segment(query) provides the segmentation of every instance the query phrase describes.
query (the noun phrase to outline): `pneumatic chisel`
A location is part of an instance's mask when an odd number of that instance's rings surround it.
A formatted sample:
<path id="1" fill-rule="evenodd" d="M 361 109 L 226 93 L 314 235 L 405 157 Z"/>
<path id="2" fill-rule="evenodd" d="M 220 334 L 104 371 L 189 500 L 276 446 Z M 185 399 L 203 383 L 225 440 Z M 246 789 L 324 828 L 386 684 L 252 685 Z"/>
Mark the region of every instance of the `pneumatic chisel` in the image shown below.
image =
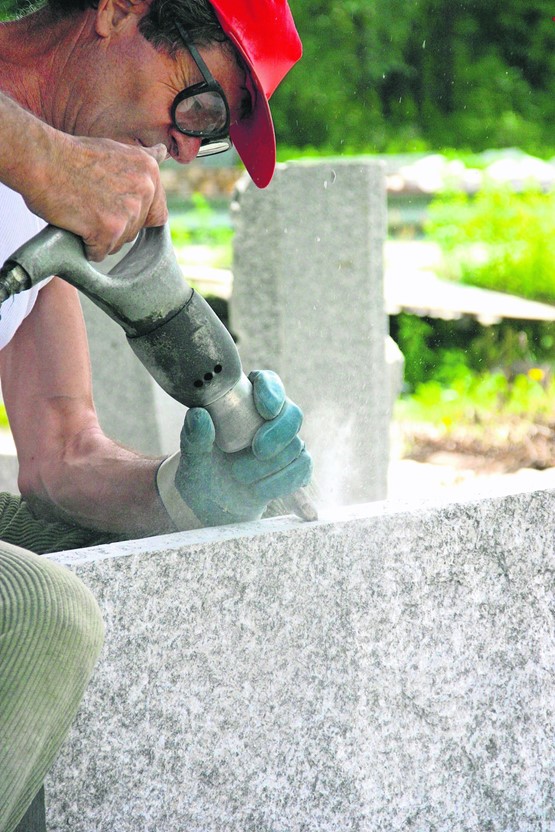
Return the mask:
<path id="1" fill-rule="evenodd" d="M 0 303 L 14 294 L 27 289 L 54 274 L 71 283 L 121 326 L 133 351 L 157 383 L 171 396 L 186 407 L 206 407 L 214 423 L 218 448 L 227 453 L 233 453 L 249 447 L 257 430 L 264 421 L 254 406 L 251 383 L 243 371 L 237 348 L 231 335 L 203 297 L 188 285 L 184 278 L 172 245 L 169 226 L 143 229 L 133 243 L 127 245 L 124 256 L 110 257 L 100 265 L 86 260 L 82 239 L 67 231 L 49 225 L 17 250 L 0 269 Z M 283 501 L 288 508 L 304 520 L 317 520 L 317 510 L 305 491 L 301 489 Z"/>

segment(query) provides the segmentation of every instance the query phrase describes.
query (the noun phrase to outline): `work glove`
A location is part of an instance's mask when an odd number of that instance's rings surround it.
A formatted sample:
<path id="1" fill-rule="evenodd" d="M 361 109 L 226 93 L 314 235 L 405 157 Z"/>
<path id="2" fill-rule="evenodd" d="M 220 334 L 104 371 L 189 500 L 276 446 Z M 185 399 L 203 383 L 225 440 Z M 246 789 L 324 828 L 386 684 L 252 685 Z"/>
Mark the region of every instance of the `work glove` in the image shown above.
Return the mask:
<path id="1" fill-rule="evenodd" d="M 250 448 L 234 453 L 224 453 L 215 444 L 215 428 L 208 411 L 203 408 L 192 408 L 187 412 L 181 434 L 181 451 L 163 462 L 157 476 L 158 490 L 168 513 L 179 530 L 226 524 L 259 519 L 270 501 L 287 495 L 308 484 L 312 473 L 312 460 L 298 435 L 302 422 L 302 411 L 286 397 L 282 382 L 276 374 L 270 371 L 259 371 L 249 374 L 253 386 L 255 406 L 265 422 L 256 432 Z"/>

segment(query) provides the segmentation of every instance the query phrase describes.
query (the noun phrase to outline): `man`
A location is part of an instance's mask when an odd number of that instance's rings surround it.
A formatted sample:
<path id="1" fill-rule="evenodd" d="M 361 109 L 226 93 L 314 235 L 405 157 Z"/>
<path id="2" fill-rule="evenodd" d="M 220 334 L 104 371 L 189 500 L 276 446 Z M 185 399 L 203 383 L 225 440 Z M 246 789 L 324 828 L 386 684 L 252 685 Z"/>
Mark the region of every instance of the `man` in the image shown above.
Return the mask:
<path id="1" fill-rule="evenodd" d="M 0 307 L 0 369 L 4 399 L 18 452 L 21 499 L 0 494 L 0 562 L 0 832 L 42 827 L 40 801 L 31 804 L 70 726 L 101 645 L 102 625 L 94 599 L 71 574 L 32 554 L 97 542 L 259 517 L 270 500 L 294 491 L 310 479 L 311 462 L 298 436 L 302 416 L 271 372 L 253 376 L 255 403 L 265 420 L 252 445 L 235 463 L 213 445 L 213 427 L 206 411 L 193 408 L 186 415 L 177 474 L 156 488 L 161 460 L 149 459 L 117 445 L 101 432 L 93 405 L 86 338 L 76 290 L 56 277 Z M 100 0 L 94 7 L 67 0 L 51 0 L 50 6 L 0 26 L 0 226 L 0 263 L 47 221 L 81 235 L 90 259 L 100 259 L 133 238 L 142 226 L 163 224 L 168 216 L 157 163 L 169 156 L 184 164 L 225 144 L 229 135 L 257 185 L 266 186 L 275 166 L 275 143 L 267 98 L 300 55 L 300 43 L 285 0 Z M 184 521 L 176 526 L 164 504 L 182 503 Z"/>

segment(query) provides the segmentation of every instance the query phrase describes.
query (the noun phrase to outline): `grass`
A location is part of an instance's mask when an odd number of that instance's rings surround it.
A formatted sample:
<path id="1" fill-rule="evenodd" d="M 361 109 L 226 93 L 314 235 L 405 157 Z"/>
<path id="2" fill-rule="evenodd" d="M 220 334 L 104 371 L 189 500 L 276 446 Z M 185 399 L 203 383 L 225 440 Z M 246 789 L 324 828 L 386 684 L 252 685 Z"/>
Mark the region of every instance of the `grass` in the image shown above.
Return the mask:
<path id="1" fill-rule="evenodd" d="M 446 386 L 434 381 L 419 384 L 413 394 L 401 397 L 396 404 L 394 423 L 401 439 L 402 455 L 410 458 L 426 460 L 439 451 L 457 453 L 493 461 L 507 471 L 528 467 L 541 469 L 555 466 L 555 380 L 543 369 L 535 367 L 511 380 L 499 372 L 477 374 L 466 373 Z"/>
<path id="2" fill-rule="evenodd" d="M 510 380 L 501 372 L 477 374 L 467 371 L 448 385 L 443 385 L 436 380 L 419 384 L 413 394 L 402 397 L 397 404 L 397 417 L 411 421 L 424 422 L 443 427 L 447 430 L 455 426 L 481 424 L 488 418 L 501 418 L 505 416 L 517 416 L 530 420 L 546 418 L 555 413 L 555 378 L 547 378 L 546 371 L 540 368 L 531 368 L 527 375 L 521 374 Z"/>
<path id="3" fill-rule="evenodd" d="M 518 193 L 512 186 L 486 183 L 475 197 L 462 193 L 438 195 L 428 208 L 427 235 L 441 246 L 444 256 L 443 277 L 548 303 L 555 303 L 555 239 L 553 233 L 553 218 L 555 211 L 555 192 L 544 192 L 537 186 L 530 185 Z"/>
<path id="4" fill-rule="evenodd" d="M 3 430 L 9 429 L 9 422 L 5 406 L 2 404 L 0 404 L 0 429 L 5 429 Z"/>
<path id="5" fill-rule="evenodd" d="M 185 265 L 200 265 L 214 268 L 231 269 L 233 232 L 227 216 L 213 210 L 207 200 L 199 195 L 195 195 L 194 204 L 194 209 L 189 211 L 172 213 L 170 223 L 172 242 L 178 253 L 180 262 Z"/>

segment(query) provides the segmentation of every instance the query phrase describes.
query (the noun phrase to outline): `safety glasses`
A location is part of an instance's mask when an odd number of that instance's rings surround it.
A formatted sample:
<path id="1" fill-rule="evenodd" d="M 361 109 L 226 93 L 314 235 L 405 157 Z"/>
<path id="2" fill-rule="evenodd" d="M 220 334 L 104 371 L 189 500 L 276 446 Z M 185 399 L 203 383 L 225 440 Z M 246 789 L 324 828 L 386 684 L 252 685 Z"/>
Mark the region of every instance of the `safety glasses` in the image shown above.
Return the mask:
<path id="1" fill-rule="evenodd" d="M 197 157 L 212 155 L 228 150 L 232 144 L 229 137 L 230 119 L 229 106 L 222 88 L 212 75 L 197 49 L 191 41 L 187 32 L 176 21 L 176 27 L 204 80 L 181 91 L 174 99 L 171 110 L 171 115 L 174 126 L 183 134 L 194 137 L 201 138 L 202 142 Z"/>

